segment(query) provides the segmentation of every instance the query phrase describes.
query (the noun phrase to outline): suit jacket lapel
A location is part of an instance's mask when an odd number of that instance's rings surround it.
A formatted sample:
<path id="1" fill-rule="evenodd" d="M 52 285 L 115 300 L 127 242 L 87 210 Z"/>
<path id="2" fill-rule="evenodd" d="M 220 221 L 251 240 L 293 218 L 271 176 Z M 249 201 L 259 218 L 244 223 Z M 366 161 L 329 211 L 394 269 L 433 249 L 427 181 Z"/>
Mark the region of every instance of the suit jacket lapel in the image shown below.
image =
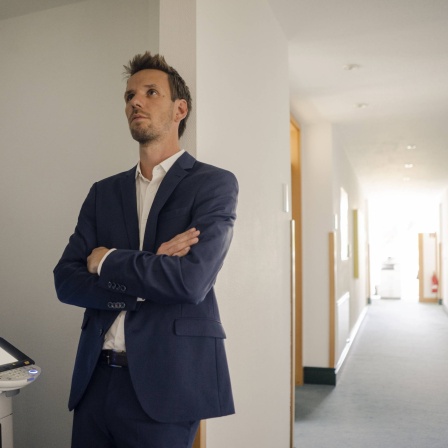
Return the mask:
<path id="1" fill-rule="evenodd" d="M 195 159 L 189 154 L 186 151 L 173 165 L 165 176 L 158 190 L 153 203 L 151 207 L 145 231 L 143 249 L 155 251 L 156 232 L 158 215 L 160 211 L 174 190 L 184 177 L 187 176 L 189 171 L 195 163 Z"/>
<path id="2" fill-rule="evenodd" d="M 124 175 L 121 180 L 121 189 L 122 203 L 126 229 L 129 242 L 129 247 L 132 249 L 139 249 L 139 237 L 138 220 L 136 196 L 135 176 L 136 168 L 134 167 Z"/>

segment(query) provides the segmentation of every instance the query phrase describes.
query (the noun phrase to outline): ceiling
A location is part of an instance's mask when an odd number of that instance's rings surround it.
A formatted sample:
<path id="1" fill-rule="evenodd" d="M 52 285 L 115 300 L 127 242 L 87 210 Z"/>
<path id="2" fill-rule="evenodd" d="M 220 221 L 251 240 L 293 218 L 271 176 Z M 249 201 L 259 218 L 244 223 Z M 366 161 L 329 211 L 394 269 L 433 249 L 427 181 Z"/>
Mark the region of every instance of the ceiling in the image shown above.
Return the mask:
<path id="1" fill-rule="evenodd" d="M 333 123 L 337 143 L 344 149 L 368 195 L 379 192 L 400 192 L 438 194 L 448 187 L 448 0 L 267 0 L 289 41 L 291 108 L 293 115 L 301 124 L 320 123 Z M 1 0 L 0 5 L 0 20 L 78 2 L 84 0 Z M 413 164 L 413 168 L 405 168 L 405 164 Z"/>
<path id="2" fill-rule="evenodd" d="M 448 188 L 448 0 L 269 0 L 270 5 L 289 41 L 291 109 L 299 124 L 333 123 L 337 143 L 342 145 L 368 195 L 393 192 L 436 195 Z M 405 164 L 413 164 L 413 168 L 405 168 Z"/>

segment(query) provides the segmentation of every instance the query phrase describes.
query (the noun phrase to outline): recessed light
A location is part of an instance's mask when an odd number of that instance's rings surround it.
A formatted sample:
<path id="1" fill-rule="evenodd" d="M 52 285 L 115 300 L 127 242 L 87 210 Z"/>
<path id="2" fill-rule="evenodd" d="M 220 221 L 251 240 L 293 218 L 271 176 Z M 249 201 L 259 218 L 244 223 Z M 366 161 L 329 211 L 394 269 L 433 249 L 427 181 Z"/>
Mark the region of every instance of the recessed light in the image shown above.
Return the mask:
<path id="1" fill-rule="evenodd" d="M 360 68 L 361 66 L 358 64 L 347 64 L 343 66 L 344 70 L 349 71 L 356 70 Z"/>
<path id="2" fill-rule="evenodd" d="M 414 165 L 411 163 L 407 163 L 403 166 L 408 169 L 410 168 L 413 168 Z"/>
<path id="3" fill-rule="evenodd" d="M 407 144 L 406 149 L 411 150 L 412 150 L 416 149 L 416 145 L 408 145 Z"/>
<path id="4" fill-rule="evenodd" d="M 360 109 L 363 109 L 368 107 L 370 105 L 367 103 L 357 103 L 355 106 Z"/>

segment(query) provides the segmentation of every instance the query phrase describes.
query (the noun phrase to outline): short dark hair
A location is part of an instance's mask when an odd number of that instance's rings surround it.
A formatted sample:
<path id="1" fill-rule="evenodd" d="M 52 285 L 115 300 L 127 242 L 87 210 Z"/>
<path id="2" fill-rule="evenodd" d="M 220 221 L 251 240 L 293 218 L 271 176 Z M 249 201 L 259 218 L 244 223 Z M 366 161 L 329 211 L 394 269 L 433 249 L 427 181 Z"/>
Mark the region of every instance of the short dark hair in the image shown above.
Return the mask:
<path id="1" fill-rule="evenodd" d="M 186 123 L 192 109 L 192 101 L 190 91 L 184 80 L 174 68 L 167 64 L 164 57 L 158 54 L 152 55 L 147 51 L 142 54 L 137 54 L 134 58 L 130 60 L 128 65 L 124 65 L 125 70 L 124 75 L 128 79 L 133 75 L 138 72 L 145 69 L 155 69 L 167 73 L 170 88 L 171 100 L 174 101 L 177 99 L 183 99 L 187 102 L 188 112 L 184 119 L 180 122 L 178 132 L 179 139 L 183 134 L 186 127 Z"/>

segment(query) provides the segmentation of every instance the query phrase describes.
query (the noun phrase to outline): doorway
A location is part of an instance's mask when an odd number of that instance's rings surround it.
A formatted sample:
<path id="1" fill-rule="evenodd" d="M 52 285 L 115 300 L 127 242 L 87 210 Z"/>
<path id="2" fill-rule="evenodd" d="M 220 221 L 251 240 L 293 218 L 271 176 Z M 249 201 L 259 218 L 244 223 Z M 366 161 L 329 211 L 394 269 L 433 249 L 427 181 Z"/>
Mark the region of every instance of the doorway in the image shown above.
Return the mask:
<path id="1" fill-rule="evenodd" d="M 396 299 L 409 302 L 427 301 L 421 299 L 436 299 L 436 295 L 432 293 L 431 288 L 432 274 L 439 276 L 438 249 L 436 232 L 438 219 L 438 208 L 436 202 L 425 197 L 421 197 L 401 195 L 390 197 L 380 196 L 369 199 L 370 270 L 372 289 L 369 294 L 371 298 Z M 423 261 L 424 254 L 428 259 Z"/>

